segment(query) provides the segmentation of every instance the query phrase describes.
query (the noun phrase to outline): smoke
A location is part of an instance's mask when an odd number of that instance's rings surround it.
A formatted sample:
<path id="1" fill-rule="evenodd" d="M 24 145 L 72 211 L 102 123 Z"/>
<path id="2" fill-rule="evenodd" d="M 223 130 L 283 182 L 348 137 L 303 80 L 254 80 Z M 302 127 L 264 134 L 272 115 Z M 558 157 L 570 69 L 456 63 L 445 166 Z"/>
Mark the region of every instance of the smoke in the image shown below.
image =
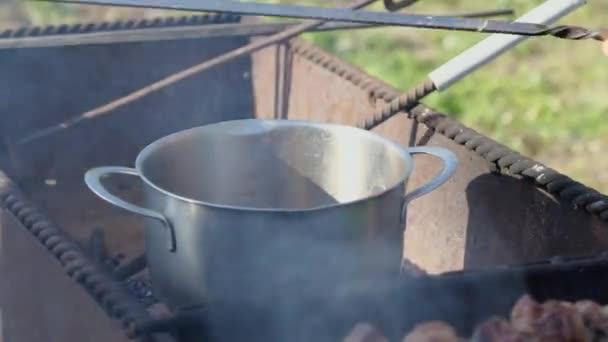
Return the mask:
<path id="1" fill-rule="evenodd" d="M 371 321 L 392 338 L 399 338 L 415 323 L 426 320 L 445 319 L 465 332 L 481 319 L 495 313 L 506 313 L 517 297 L 528 290 L 524 278 L 517 272 L 413 280 L 398 271 L 402 226 L 379 239 L 363 239 L 391 227 L 396 217 L 388 217 L 383 222 L 366 221 L 371 217 L 398 216 L 401 193 L 394 192 L 386 203 L 354 205 L 345 221 L 343 213 L 323 212 L 314 226 L 307 215 L 281 215 L 277 226 L 267 227 L 272 219 L 261 214 L 248 215 L 234 223 L 232 232 L 219 224 L 193 251 L 203 248 L 208 258 L 197 269 L 207 274 L 204 281 L 196 281 L 183 293 L 206 291 L 214 299 L 208 303 L 214 333 L 248 340 L 333 341 L 346 335 L 356 322 Z M 272 73 L 271 62 L 258 63 L 257 76 L 248 57 L 241 59 L 153 95 L 108 117 L 28 146 L 10 145 L 17 137 L 78 114 L 181 69 L 244 44 L 247 38 L 213 39 L 9 50 L 1 52 L 0 72 L 3 76 L 0 97 L 4 118 L 2 128 L 19 175 L 31 175 L 36 181 L 51 178 L 76 187 L 82 193 L 92 196 L 82 184 L 82 174 L 91 167 L 103 165 L 132 165 L 138 152 L 149 143 L 167 134 L 212 122 L 254 117 L 256 109 L 271 101 L 273 86 L 262 82 L 256 90 L 248 76 L 261 77 Z M 593 240 L 598 224 L 576 215 L 542 196 L 531 184 L 490 175 L 473 180 L 462 177 L 473 186 L 466 189 L 467 198 L 457 202 L 454 192 L 426 203 L 424 211 L 412 212 L 423 220 L 439 222 L 431 253 L 447 255 L 436 243 L 454 244 L 452 229 L 461 229 L 466 243 L 454 248 L 466 249 L 465 266 L 489 266 L 521 259 L 537 259 L 560 252 L 571 254 L 588 248 L 601 249 Z M 307 113 L 324 113 L 323 119 L 332 120 L 335 112 L 345 116 L 367 100 L 367 94 L 324 70 L 295 57 L 293 83 L 309 79 L 308 86 L 293 87 L 291 105 Z M 100 215 L 97 222 L 82 222 L 80 213 L 99 210 L 102 202 L 80 201 L 80 197 L 64 196 L 59 192 L 40 198 L 38 203 L 55 219 L 61 220 L 67 230 L 75 233 L 101 225 L 116 246 L 140 243 L 126 232 L 134 228 L 117 214 Z M 291 178 L 280 181 L 259 173 L 247 181 L 256 189 L 273 186 L 289 187 Z M 463 158 L 468 173 L 476 174 L 487 168 L 486 161 Z M 310 198 L 296 198 L 291 202 L 280 202 L 285 206 L 303 206 L 321 195 L 310 194 Z M 349 91 L 335 94 L 346 105 L 338 106 L 329 100 L 336 85 Z M 197 155 L 205 163 L 215 164 L 221 155 Z M 40 182 L 28 187 L 33 195 L 43 191 Z M 325 203 L 341 200 L 334 194 L 325 192 Z M 178 191 L 195 191 L 187 181 Z M 220 188 L 234 184 L 218 182 L 207 186 Z M 172 268 L 179 272 L 190 265 L 179 264 Z M 366 166 L 389 165 L 384 161 L 375 161 Z M 359 167 L 345 168 L 339 172 L 345 175 Z M 351 230 L 355 227 L 372 227 L 371 231 Z M 353 157 L 344 151 L 338 158 Z M 562 233 L 577 226 L 575 233 Z M 408 229 L 426 229 L 422 224 Z M 458 220 L 465 211 L 470 217 Z M 352 144 L 344 148 L 357 151 Z M 275 199 L 265 204 L 276 206 Z M 253 157 L 244 153 L 240 159 Z"/>

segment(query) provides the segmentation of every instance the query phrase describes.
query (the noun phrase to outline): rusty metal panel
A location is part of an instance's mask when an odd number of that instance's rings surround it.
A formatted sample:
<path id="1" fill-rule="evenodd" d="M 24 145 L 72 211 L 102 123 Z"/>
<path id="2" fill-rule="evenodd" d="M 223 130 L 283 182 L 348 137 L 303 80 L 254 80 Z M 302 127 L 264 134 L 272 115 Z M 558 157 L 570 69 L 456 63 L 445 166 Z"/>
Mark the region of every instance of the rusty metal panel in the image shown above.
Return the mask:
<path id="1" fill-rule="evenodd" d="M 448 138 L 432 130 L 401 113 L 373 130 L 406 146 L 421 144 L 446 147 L 456 153 L 460 161 L 460 166 L 454 178 L 434 192 L 411 203 L 408 212 L 407 230 L 405 234 L 405 255 L 430 272 L 435 273 L 466 268 L 475 268 L 532 261 L 559 255 L 584 255 L 602 252 L 608 247 L 608 224 L 553 197 L 526 180 L 493 172 L 494 166 L 479 155 Z M 340 75 L 327 61 L 331 60 L 352 74 L 363 73 L 330 55 L 317 53 L 311 58 L 302 53 L 294 53 L 283 48 L 270 48 L 253 55 L 256 116 L 312 120 L 357 125 L 384 102 L 370 95 L 369 91 Z M 415 169 L 408 185 L 410 189 L 421 184 L 436 172 L 440 166 L 433 158 L 416 156 Z"/>
<path id="2" fill-rule="evenodd" d="M 80 177 L 89 166 L 113 163 L 132 165 L 137 152 L 147 144 L 165 135 L 194 126 L 230 119 L 251 117 L 252 102 L 249 58 L 244 58 L 195 76 L 151 94 L 136 102 L 117 109 L 109 114 L 67 129 L 61 133 L 24 145 L 18 144 L 20 138 L 41 129 L 58 124 L 176 72 L 248 43 L 247 37 L 211 38 L 38 48 L 0 50 L 0 113 L 0 130 L 3 142 L 11 153 L 11 159 L 16 170 L 15 179 L 35 179 Z"/>
<path id="3" fill-rule="evenodd" d="M 120 326 L 105 313 L 82 288 L 65 274 L 65 270 L 49 253 L 10 213 L 4 210 L 0 212 L 0 293 L 0 309 L 2 320 L 2 334 L 0 340 L 6 342 L 38 342 L 42 341 L 55 342 L 77 341 L 104 342 L 108 341 L 123 342 L 129 341 Z"/>
<path id="4" fill-rule="evenodd" d="M 12 144 L 19 135 L 62 119 L 96 104 L 123 94 L 160 77 L 209 57 L 243 44 L 244 38 L 193 40 L 71 47 L 3 53 L 8 59 L 7 80 L 23 79 L 26 61 L 40 69 L 41 74 L 55 77 L 32 77 L 43 83 L 26 82 L 26 89 L 41 100 L 26 102 L 28 92 L 18 89 L 16 98 L 4 91 L 5 109 L 21 117 L 13 130 L 8 121 L 4 121 L 4 131 L 14 164 L 22 177 L 20 184 L 35 201 L 72 234 L 84 239 L 95 225 L 109 227 L 110 247 L 123 251 L 142 250 L 139 219 L 116 210 L 94 198 L 82 185 L 82 175 L 88 167 L 104 164 L 131 165 L 139 149 L 149 142 L 170 132 L 209 122 L 251 116 L 254 110 L 258 117 L 304 119 L 356 125 L 384 103 L 366 87 L 349 79 L 330 65 L 337 63 L 355 74 L 368 78 L 363 72 L 327 54 L 317 59 L 282 46 L 257 52 L 251 61 L 247 58 L 223 66 L 153 95 L 108 117 L 71 130 L 42 144 L 16 147 Z M 458 154 L 461 164 L 455 177 L 435 192 L 412 203 L 409 209 L 405 246 L 406 255 L 432 272 L 528 261 L 559 255 L 588 254 L 604 250 L 608 243 L 606 224 L 557 200 L 529 182 L 515 177 L 493 173 L 493 164 L 449 138 L 403 115 L 397 115 L 374 130 L 405 145 L 426 144 L 446 147 Z M 420 185 L 440 167 L 432 158 L 416 157 L 416 170 L 410 180 L 409 188 Z M 73 67 L 65 78 L 57 80 L 44 59 L 59 60 Z M 49 189 L 42 182 L 45 177 L 57 179 L 58 185 Z M 115 189 L 131 196 L 130 189 Z"/>
<path id="5" fill-rule="evenodd" d="M 347 124 L 352 124 L 364 118 L 370 107 L 369 99 L 365 94 L 361 95 L 361 89 L 354 85 L 341 79 L 333 73 L 305 60 L 286 49 L 284 44 L 277 48 L 271 47 L 254 54 L 253 58 L 255 111 L 257 117 L 300 119 Z"/>
<path id="6" fill-rule="evenodd" d="M 0 167 L 9 166 L 9 174 L 38 206 L 77 239 L 83 241 L 97 226 L 105 230 L 110 250 L 133 256 L 143 251 L 142 218 L 118 209 L 100 200 L 87 189 L 83 181 L 83 174 L 91 167 L 105 165 L 132 166 L 139 151 L 150 142 L 171 133 L 196 126 L 224 120 L 252 117 L 251 59 L 245 57 L 187 79 L 101 117 L 70 128 L 58 134 L 24 145 L 17 144 L 20 137 L 77 115 L 178 71 L 246 44 L 249 39 L 243 36 L 209 38 L 40 48 L 0 50 L 0 113 L 0 137 L 7 150 L 0 149 Z M 120 196 L 137 199 L 139 195 L 138 183 L 134 179 L 120 178 L 113 190 Z M 52 180 L 52 185 L 45 184 L 47 179 Z"/>

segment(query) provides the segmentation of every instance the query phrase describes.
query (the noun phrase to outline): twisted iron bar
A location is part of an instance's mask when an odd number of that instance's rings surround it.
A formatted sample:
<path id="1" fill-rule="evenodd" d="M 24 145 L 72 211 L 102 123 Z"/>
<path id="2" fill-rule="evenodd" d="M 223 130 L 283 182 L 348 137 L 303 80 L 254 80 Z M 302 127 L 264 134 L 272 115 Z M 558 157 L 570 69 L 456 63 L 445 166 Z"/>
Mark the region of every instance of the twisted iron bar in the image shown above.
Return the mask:
<path id="1" fill-rule="evenodd" d="M 427 80 L 418 86 L 406 91 L 393 99 L 386 105 L 372 114 L 372 115 L 359 125 L 360 128 L 371 129 L 381 124 L 399 112 L 407 112 L 417 106 L 420 100 L 434 92 L 437 89 L 431 80 Z M 608 31 L 591 31 L 585 28 L 574 26 L 559 26 L 546 31 L 551 35 L 562 39 L 577 40 L 593 39 L 603 41 L 608 40 Z"/>
<path id="2" fill-rule="evenodd" d="M 604 41 L 608 40 L 608 30 L 593 31 L 583 27 L 575 26 L 561 25 L 563 26 L 558 26 L 548 29 L 546 33 L 554 37 L 562 39 L 575 40 L 583 40 L 592 39 L 600 41 Z"/>
<path id="3" fill-rule="evenodd" d="M 523 176 L 534 180 L 536 184 L 565 201 L 569 202 L 575 209 L 582 209 L 591 214 L 598 215 L 601 220 L 608 221 L 608 196 L 586 186 L 540 163 L 511 150 L 505 146 L 497 143 L 469 128 L 463 126 L 453 120 L 435 112 L 422 112 L 418 111 L 416 117 L 424 121 L 423 117 L 437 116 L 441 119 L 427 121 L 428 127 L 484 157 L 487 161 L 496 165 L 501 173 Z"/>
<path id="4" fill-rule="evenodd" d="M 346 64 L 337 58 L 324 52 L 320 49 L 304 42 L 300 40 L 295 40 L 290 43 L 291 49 L 296 53 L 316 63 L 346 79 L 369 92 L 370 98 L 379 98 L 385 100 L 390 100 L 390 103 L 375 112 L 356 127 L 370 130 L 386 121 L 399 112 L 406 112 L 418 105 L 418 101 L 436 90 L 435 85 L 429 80 L 418 86 L 400 95 L 396 94 L 395 90 L 389 87 L 364 73 L 363 71 L 355 67 Z"/>
<path id="5" fill-rule="evenodd" d="M 300 40 L 291 42 L 292 52 L 323 67 L 368 92 L 370 96 L 390 103 L 357 126 L 371 129 L 399 112 L 407 112 L 410 117 L 438 133 L 443 135 L 481 156 L 493 166 L 500 173 L 520 176 L 534 181 L 536 185 L 546 190 L 552 194 L 571 204 L 573 208 L 598 216 L 602 221 L 608 221 L 608 196 L 601 193 L 530 158 L 526 157 L 495 141 L 465 126 L 446 115 L 433 110 L 420 104 L 414 98 L 419 97 L 430 91 L 430 86 L 424 84 L 403 94 L 379 80 L 366 74 L 359 69 L 347 64 L 317 47 Z"/>
<path id="6" fill-rule="evenodd" d="M 80 24 L 38 27 L 27 27 L 15 29 L 8 29 L 0 32 L 0 38 L 18 38 L 35 37 L 51 35 L 70 34 L 79 34 L 96 32 L 113 31 L 130 29 L 160 28 L 164 27 L 191 26 L 224 23 L 235 23 L 240 21 L 241 17 L 237 15 L 231 14 L 217 13 L 219 14 L 211 14 L 163 18 L 159 17 L 150 19 L 134 20 L 94 23 L 84 23 Z"/>
<path id="7" fill-rule="evenodd" d="M 0 171 L 0 202 L 3 208 L 13 215 L 63 266 L 69 276 L 83 287 L 112 318 L 120 322 L 130 338 L 137 338 L 144 331 L 139 327 L 149 325 L 152 319 L 144 306 L 129 294 L 116 280 L 90 259 L 77 243 L 70 238 L 65 232 L 56 226 L 42 214 L 31 204 L 25 198 L 6 174 Z"/>
<path id="8" fill-rule="evenodd" d="M 378 126 L 400 112 L 409 112 L 413 107 L 417 106 L 419 101 L 436 90 L 436 88 L 433 82 L 429 80 L 427 80 L 420 85 L 409 90 L 394 98 L 386 105 L 385 105 L 363 121 L 358 127 L 370 130 Z"/>

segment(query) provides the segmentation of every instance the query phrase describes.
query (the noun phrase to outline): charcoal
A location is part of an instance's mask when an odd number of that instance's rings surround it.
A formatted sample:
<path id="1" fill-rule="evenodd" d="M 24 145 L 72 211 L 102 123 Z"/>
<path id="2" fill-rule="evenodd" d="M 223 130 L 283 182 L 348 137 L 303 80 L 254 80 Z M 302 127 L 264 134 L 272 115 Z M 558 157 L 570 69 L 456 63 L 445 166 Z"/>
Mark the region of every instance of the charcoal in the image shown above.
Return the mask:
<path id="1" fill-rule="evenodd" d="M 124 282 L 123 281 L 123 285 L 131 295 L 135 297 L 139 302 L 147 306 L 150 306 L 154 304 L 160 302 L 154 295 L 151 284 L 148 279 L 144 278 L 132 278 L 134 279 L 129 279 Z"/>
<path id="2" fill-rule="evenodd" d="M 540 341 L 561 341 L 584 342 L 590 340 L 588 331 L 585 327 L 583 320 L 582 314 L 575 309 L 574 305 L 569 303 L 554 301 L 549 301 L 542 304 L 540 315 L 534 318 L 530 323 L 533 335 Z"/>

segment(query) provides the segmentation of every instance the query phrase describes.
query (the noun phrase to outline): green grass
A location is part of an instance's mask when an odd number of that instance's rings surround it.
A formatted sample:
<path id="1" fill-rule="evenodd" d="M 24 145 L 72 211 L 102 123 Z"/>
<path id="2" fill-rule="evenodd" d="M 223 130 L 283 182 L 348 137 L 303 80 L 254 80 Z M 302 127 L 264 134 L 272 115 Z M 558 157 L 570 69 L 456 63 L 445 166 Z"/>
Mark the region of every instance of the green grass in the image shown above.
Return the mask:
<path id="1" fill-rule="evenodd" d="M 602 55 L 599 43 L 592 41 L 570 42 L 545 37 L 530 39 L 458 83 L 446 91 L 429 96 L 424 102 L 456 117 L 464 123 L 523 153 L 540 159 L 570 175 L 608 192 L 608 183 L 597 176 L 598 159 L 603 157 L 601 148 L 587 148 L 589 144 L 604 146 L 608 139 L 608 59 Z M 389 28 L 380 28 L 372 30 L 305 35 L 307 39 L 400 89 L 405 90 L 423 81 L 432 70 L 485 37 L 480 34 Z M 412 12 L 426 13 L 509 7 L 517 9 L 518 16 L 543 1 L 499 1 L 491 2 L 476 0 L 432 1 L 426 0 L 411 8 Z M 560 21 L 595 28 L 606 24 L 606 17 L 600 13 L 608 13 L 608 2 L 590 0 L 588 5 Z M 580 159 L 582 155 L 588 155 L 588 162 L 575 167 L 568 161 L 572 158 Z"/>
<path id="2" fill-rule="evenodd" d="M 446 91 L 429 96 L 424 102 L 456 117 L 464 123 L 517 150 L 540 160 L 603 191 L 608 193 L 608 176 L 602 176 L 601 170 L 608 168 L 608 161 L 603 160 L 603 147 L 608 141 L 608 59 L 602 55 L 599 43 L 592 41 L 573 42 L 544 37 L 530 39 L 458 83 Z M 432 70 L 485 37 L 484 34 L 395 28 L 378 28 L 359 31 L 306 34 L 305 38 L 400 89 L 405 90 L 422 82 Z M 451 11 L 477 10 L 495 8 L 515 8 L 518 17 L 543 0 L 504 0 L 494 1 L 472 0 L 423 0 L 408 10 L 417 13 L 445 13 Z M 95 13 L 79 11 L 69 6 L 51 7 L 47 4 L 34 3 L 26 9 L 34 23 L 49 23 L 82 21 L 84 16 Z M 589 0 L 589 4 L 559 22 L 596 28 L 607 26 L 608 0 Z M 272 2 L 279 1 L 312 4 L 314 0 L 266 0 Z M 115 12 L 119 16 L 129 16 L 129 12 Z M 315 1 L 326 6 L 329 1 Z M 347 1 L 333 1 L 343 5 Z"/>

